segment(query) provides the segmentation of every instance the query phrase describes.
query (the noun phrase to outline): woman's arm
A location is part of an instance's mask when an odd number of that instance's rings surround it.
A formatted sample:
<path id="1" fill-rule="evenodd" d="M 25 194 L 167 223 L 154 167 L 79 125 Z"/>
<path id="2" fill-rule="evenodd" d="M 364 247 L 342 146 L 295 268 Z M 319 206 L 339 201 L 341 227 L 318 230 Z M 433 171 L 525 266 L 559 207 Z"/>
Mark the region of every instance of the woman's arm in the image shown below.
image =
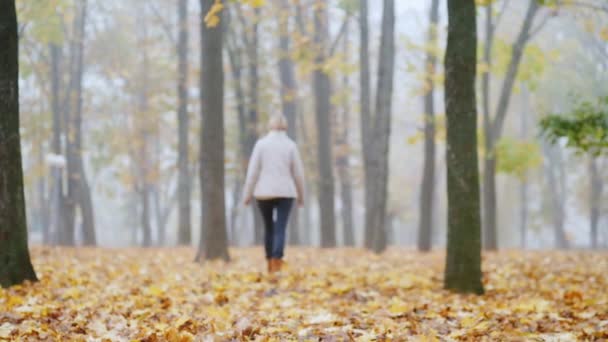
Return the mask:
<path id="1" fill-rule="evenodd" d="M 294 144 L 292 159 L 292 164 L 291 168 L 296 187 L 298 199 L 298 202 L 300 205 L 303 204 L 305 195 L 304 190 L 304 176 L 303 163 L 300 156 L 297 146 Z"/>
<path id="2" fill-rule="evenodd" d="M 243 200 L 245 204 L 249 204 L 253 196 L 254 188 L 258 180 L 260 173 L 261 166 L 259 154 L 260 154 L 260 150 L 259 143 L 256 143 L 252 152 L 251 158 L 250 158 L 246 177 L 246 181 L 244 187 Z"/>

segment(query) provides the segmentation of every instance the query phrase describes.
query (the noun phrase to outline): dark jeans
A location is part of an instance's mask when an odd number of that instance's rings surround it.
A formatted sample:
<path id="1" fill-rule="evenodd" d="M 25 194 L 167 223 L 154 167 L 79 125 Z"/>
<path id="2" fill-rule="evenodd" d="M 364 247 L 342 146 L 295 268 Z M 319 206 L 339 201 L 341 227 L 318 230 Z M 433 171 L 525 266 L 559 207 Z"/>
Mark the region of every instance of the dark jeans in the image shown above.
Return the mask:
<path id="1" fill-rule="evenodd" d="M 266 258 L 269 259 L 274 258 L 279 259 L 283 258 L 285 245 L 286 227 L 288 222 L 290 211 L 292 207 L 294 199 L 292 198 L 274 198 L 276 199 L 261 200 L 257 200 L 258 206 L 261 212 L 265 226 L 265 246 Z M 276 209 L 276 216 L 274 215 Z"/>

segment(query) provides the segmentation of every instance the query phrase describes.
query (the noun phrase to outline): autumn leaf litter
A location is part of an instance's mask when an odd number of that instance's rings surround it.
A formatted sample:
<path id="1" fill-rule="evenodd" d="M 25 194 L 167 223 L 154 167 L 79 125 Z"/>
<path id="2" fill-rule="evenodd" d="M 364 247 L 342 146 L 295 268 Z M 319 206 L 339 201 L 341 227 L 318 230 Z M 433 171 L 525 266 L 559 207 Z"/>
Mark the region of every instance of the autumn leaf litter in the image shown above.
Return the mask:
<path id="1" fill-rule="evenodd" d="M 608 340 L 608 254 L 585 252 L 529 252 L 511 251 L 484 255 L 484 282 L 487 293 L 482 297 L 453 294 L 442 289 L 443 253 L 422 254 L 407 250 L 394 249 L 381 256 L 354 249 L 323 250 L 302 248 L 288 250 L 287 269 L 280 277 L 270 277 L 265 274 L 261 249 L 236 249 L 231 251 L 233 262 L 192 263 L 193 253 L 191 249 L 73 249 L 37 247 L 33 249 L 33 260 L 41 282 L 0 290 L 0 340 L 68 341 L 225 341 L 236 340 L 283 341 L 287 340 L 366 341 L 468 341 L 472 340 L 543 341 Z"/>

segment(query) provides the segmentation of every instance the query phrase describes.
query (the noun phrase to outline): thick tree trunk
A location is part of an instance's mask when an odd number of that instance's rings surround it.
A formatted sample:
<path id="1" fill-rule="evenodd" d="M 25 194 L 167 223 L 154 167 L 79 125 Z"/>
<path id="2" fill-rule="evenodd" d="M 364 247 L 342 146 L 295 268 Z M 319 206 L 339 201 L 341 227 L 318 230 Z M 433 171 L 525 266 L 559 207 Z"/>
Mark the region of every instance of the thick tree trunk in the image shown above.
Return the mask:
<path id="1" fill-rule="evenodd" d="M 529 0 L 530 2 L 523 24 L 516 41 L 512 47 L 511 57 L 505 78 L 503 82 L 495 117 L 489 129 L 485 131 L 486 149 L 484 164 L 484 185 L 483 189 L 484 193 L 484 245 L 487 250 L 498 250 L 497 229 L 496 194 L 496 161 L 495 147 L 502 134 L 502 129 L 508 110 L 511 96 L 513 88 L 526 45 L 530 39 L 533 22 L 540 5 L 537 0 Z M 487 96 L 484 100 L 490 102 Z"/>
<path id="2" fill-rule="evenodd" d="M 448 0 L 448 15 L 449 19 L 447 48 L 445 58 L 446 79 L 445 83 L 446 91 L 445 96 L 447 123 L 447 150 L 446 154 L 448 205 L 448 234 L 445 279 L 445 288 L 459 292 L 480 294 L 484 292 L 481 280 L 481 236 L 479 180 L 477 141 L 477 115 L 475 90 L 477 39 L 475 0 Z"/>
<path id="3" fill-rule="evenodd" d="M 371 187 L 368 195 L 372 198 L 374 206 L 370 208 L 367 224 L 374 229 L 372 247 L 373 252 L 380 253 L 386 249 L 387 243 L 386 221 L 387 213 L 389 164 L 389 145 L 391 126 L 392 100 L 394 77 L 395 53 L 395 9 L 394 0 L 384 0 L 379 59 L 376 96 L 376 114 L 373 127 L 373 141 L 370 141 L 371 146 L 370 150 L 371 154 L 368 160 L 370 164 L 369 169 L 373 178 L 370 183 Z"/>
<path id="4" fill-rule="evenodd" d="M 200 165 L 201 201 L 202 205 L 201 212 L 201 239 L 196 259 L 199 261 L 217 259 L 229 260 L 226 223 L 224 163 L 225 157 L 224 126 L 224 86 L 223 63 L 223 23 L 215 27 L 209 27 L 201 19 L 201 81 L 200 85 L 201 115 L 201 129 L 199 161 Z M 208 13 L 215 0 L 200 0 L 202 18 Z M 223 15 L 219 12 L 220 20 Z"/>
<path id="5" fill-rule="evenodd" d="M 435 193 L 435 171 L 436 167 L 435 162 L 436 151 L 435 138 L 436 134 L 435 123 L 435 109 L 434 102 L 435 88 L 434 81 L 436 73 L 437 58 L 431 48 L 427 53 L 426 58 L 426 74 L 425 87 L 426 93 L 424 97 L 424 161 L 423 174 L 420 195 L 420 201 L 418 246 L 418 250 L 423 251 L 428 251 L 432 249 L 433 226 L 433 217 Z M 439 0 L 433 0 L 431 6 L 429 18 L 428 43 L 430 47 L 435 47 L 438 43 L 437 38 L 439 15 Z"/>
<path id="6" fill-rule="evenodd" d="M 315 61 L 316 66 L 313 76 L 313 85 L 317 130 L 318 165 L 319 171 L 318 184 L 321 236 L 321 247 L 332 247 L 336 246 L 335 226 L 334 187 L 333 161 L 331 129 L 331 95 L 332 91 L 330 77 L 323 69 L 328 57 L 327 39 L 329 35 L 327 3 L 317 0 L 314 11 L 314 39 L 316 52 Z"/>
<path id="7" fill-rule="evenodd" d="M 36 281 L 37 279 L 30 260 L 28 244 L 21 150 L 20 142 L 19 103 L 18 30 L 15 2 L 10 0 L 0 2 L 0 37 L 3 47 L 0 51 L 0 286 L 5 287 L 19 284 L 26 280 Z"/>
<path id="8" fill-rule="evenodd" d="M 589 162 L 590 184 L 590 234 L 590 245 L 592 249 L 598 249 L 598 228 L 600 219 L 601 207 L 601 198 L 603 190 L 603 181 L 600 175 L 597 164 L 598 163 L 597 158 L 591 157 Z"/>
<path id="9" fill-rule="evenodd" d="M 179 0 L 178 7 L 178 15 L 179 19 L 178 30 L 178 43 L 177 47 L 178 63 L 178 83 L 177 87 L 178 99 L 178 178 L 178 245 L 191 245 L 191 189 L 189 153 L 189 134 L 188 93 L 188 77 L 189 67 L 188 54 L 189 50 L 188 45 L 189 40 L 188 19 L 188 0 Z"/>

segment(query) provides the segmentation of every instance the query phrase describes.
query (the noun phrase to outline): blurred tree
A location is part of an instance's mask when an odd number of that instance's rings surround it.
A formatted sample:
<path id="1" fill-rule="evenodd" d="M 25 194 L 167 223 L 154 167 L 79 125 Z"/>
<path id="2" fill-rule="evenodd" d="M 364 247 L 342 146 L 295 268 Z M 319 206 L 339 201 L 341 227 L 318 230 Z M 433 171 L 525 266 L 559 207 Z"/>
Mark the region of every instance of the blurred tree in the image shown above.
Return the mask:
<path id="1" fill-rule="evenodd" d="M 223 27 L 213 20 L 214 15 L 220 18 L 223 14 L 210 12 L 215 2 L 214 0 L 200 0 L 202 19 L 200 24 L 201 34 L 201 87 L 200 91 L 201 107 L 201 130 L 199 160 L 202 201 L 201 218 L 201 230 L 200 241 L 196 261 L 218 259 L 229 260 L 225 213 L 224 174 L 225 149 L 224 138 L 224 86 L 223 63 Z"/>
<path id="2" fill-rule="evenodd" d="M 21 149 L 19 107 L 19 43 L 17 18 L 14 0 L 0 1 L 0 40 L 5 45 L 0 52 L 0 190 L 0 245 L 0 286 L 6 287 L 21 283 L 26 280 L 36 281 L 37 279 L 31 263 L 28 248 L 28 243 Z"/>
<path id="3" fill-rule="evenodd" d="M 279 73 L 279 77 L 281 85 L 280 90 L 282 111 L 288 122 L 288 135 L 297 142 L 297 111 L 298 87 L 296 78 L 294 61 L 291 55 L 292 46 L 290 37 L 293 20 L 290 20 L 291 16 L 290 5 L 288 0 L 279 0 L 277 11 L 278 9 L 279 50 L 279 61 L 278 65 Z M 294 206 L 290 219 L 289 234 L 289 242 L 292 244 L 299 244 L 300 240 L 299 236 L 298 213 L 298 208 Z"/>
<path id="4" fill-rule="evenodd" d="M 353 219 L 353 189 L 350 157 L 352 152 L 349 141 L 350 117 L 351 108 L 349 95 L 351 91 L 349 74 L 351 70 L 348 70 L 350 59 L 350 21 L 348 18 L 343 39 L 343 50 L 342 52 L 345 65 L 342 69 L 341 104 L 342 110 L 342 114 L 337 121 L 337 137 L 336 142 L 337 148 L 336 161 L 340 185 L 342 208 L 341 212 L 344 241 L 345 246 L 355 246 L 355 229 Z M 349 16 L 352 9 L 348 7 L 352 2 L 346 1 L 343 5 L 343 9 L 347 11 Z"/>
<path id="5" fill-rule="evenodd" d="M 321 246 L 326 247 L 332 247 L 336 246 L 335 225 L 335 215 L 334 196 L 335 190 L 333 168 L 333 155 L 331 125 L 331 81 L 325 65 L 330 55 L 328 40 L 329 36 L 328 3 L 316 0 L 314 8 L 314 28 L 315 62 L 312 85 L 314 90 L 315 107 L 317 130 L 318 165 L 319 171 L 318 188 L 321 235 Z"/>
<path id="6" fill-rule="evenodd" d="M 534 34 L 538 32 L 545 24 L 546 19 L 534 27 L 534 21 L 542 2 L 538 0 L 530 0 L 521 29 L 511 49 L 511 54 L 505 76 L 502 85 L 495 114 L 492 119 L 490 115 L 490 74 L 489 67 L 492 63 L 491 51 L 494 40 L 496 26 L 493 22 L 492 0 L 488 2 L 486 12 L 486 39 L 484 53 L 484 62 L 486 66 L 482 81 L 482 88 L 485 147 L 483 187 L 484 211 L 484 247 L 490 250 L 496 250 L 498 246 L 497 236 L 496 195 L 496 170 L 497 156 L 495 152 L 495 148 L 501 136 L 504 122 L 507 114 L 514 85 L 526 46 Z"/>
<path id="7" fill-rule="evenodd" d="M 64 109 L 66 129 L 66 145 L 68 194 L 65 199 L 65 216 L 70 245 L 74 244 L 76 207 L 80 210 L 83 241 L 85 245 L 96 246 L 95 222 L 93 204 L 84 166 L 82 154 L 82 130 L 83 90 L 82 82 L 84 71 L 84 44 L 86 35 L 87 1 L 83 0 L 77 3 L 75 10 L 76 16 L 74 23 L 74 36 L 70 43 L 70 68 L 69 103 Z"/>
<path id="8" fill-rule="evenodd" d="M 188 46 L 189 40 L 188 17 L 188 0 L 178 0 L 178 42 L 177 46 L 178 64 L 178 82 L 177 86 L 178 100 L 178 108 L 177 112 L 178 122 L 178 243 L 181 245 L 191 245 L 191 188 L 192 184 L 190 178 L 189 145 L 189 131 L 188 94 L 188 79 L 189 65 L 188 54 L 189 50 Z"/>
<path id="9" fill-rule="evenodd" d="M 481 280 L 481 236 L 479 178 L 477 140 L 477 116 L 475 92 L 477 37 L 477 28 L 476 21 L 470 19 L 476 17 L 474 0 L 448 0 L 448 36 L 445 60 L 446 79 L 445 84 L 445 99 L 447 123 L 447 156 L 448 234 L 445 279 L 445 288 L 459 292 L 482 294 L 484 290 Z"/>
<path id="10" fill-rule="evenodd" d="M 424 159 L 423 174 L 420 193 L 420 207 L 418 241 L 418 249 L 421 251 L 428 251 L 432 248 L 433 224 L 433 215 L 435 187 L 436 180 L 435 165 L 436 146 L 435 145 L 436 132 L 435 123 L 435 107 L 434 103 L 435 89 L 435 80 L 437 64 L 437 58 L 435 51 L 438 42 L 439 0 L 432 0 L 429 17 L 429 26 L 427 36 L 428 49 L 426 55 L 425 67 L 426 71 L 425 80 L 424 111 Z"/>
<path id="11" fill-rule="evenodd" d="M 600 211 L 599 206 L 603 188 L 603 183 L 597 169 L 597 157 L 608 152 L 608 97 L 600 99 L 597 104 L 586 102 L 579 103 L 572 112 L 565 115 L 552 114 L 545 117 L 540 121 L 541 129 L 550 142 L 554 144 L 560 139 L 565 139 L 567 146 L 579 153 L 584 153 L 590 156 L 589 166 L 590 184 L 590 240 L 592 249 L 598 247 L 598 226 Z M 557 229 L 556 238 L 561 247 L 566 247 L 568 243 L 562 230 Z M 555 183 L 554 179 L 550 176 L 549 181 Z M 560 220 L 559 215 L 555 219 Z"/>
<path id="12" fill-rule="evenodd" d="M 366 228 L 365 239 L 366 247 L 377 253 L 384 251 L 387 245 L 386 227 L 387 211 L 387 201 L 389 142 L 391 127 L 391 113 L 393 89 L 395 54 L 395 17 L 393 0 L 384 0 L 383 5 L 383 12 L 378 64 L 378 71 L 375 110 L 375 115 L 371 116 L 370 109 L 369 50 L 368 4 L 366 0 L 360 0 L 361 32 L 361 120 L 363 149 L 364 157 L 366 211 L 365 222 Z"/>

